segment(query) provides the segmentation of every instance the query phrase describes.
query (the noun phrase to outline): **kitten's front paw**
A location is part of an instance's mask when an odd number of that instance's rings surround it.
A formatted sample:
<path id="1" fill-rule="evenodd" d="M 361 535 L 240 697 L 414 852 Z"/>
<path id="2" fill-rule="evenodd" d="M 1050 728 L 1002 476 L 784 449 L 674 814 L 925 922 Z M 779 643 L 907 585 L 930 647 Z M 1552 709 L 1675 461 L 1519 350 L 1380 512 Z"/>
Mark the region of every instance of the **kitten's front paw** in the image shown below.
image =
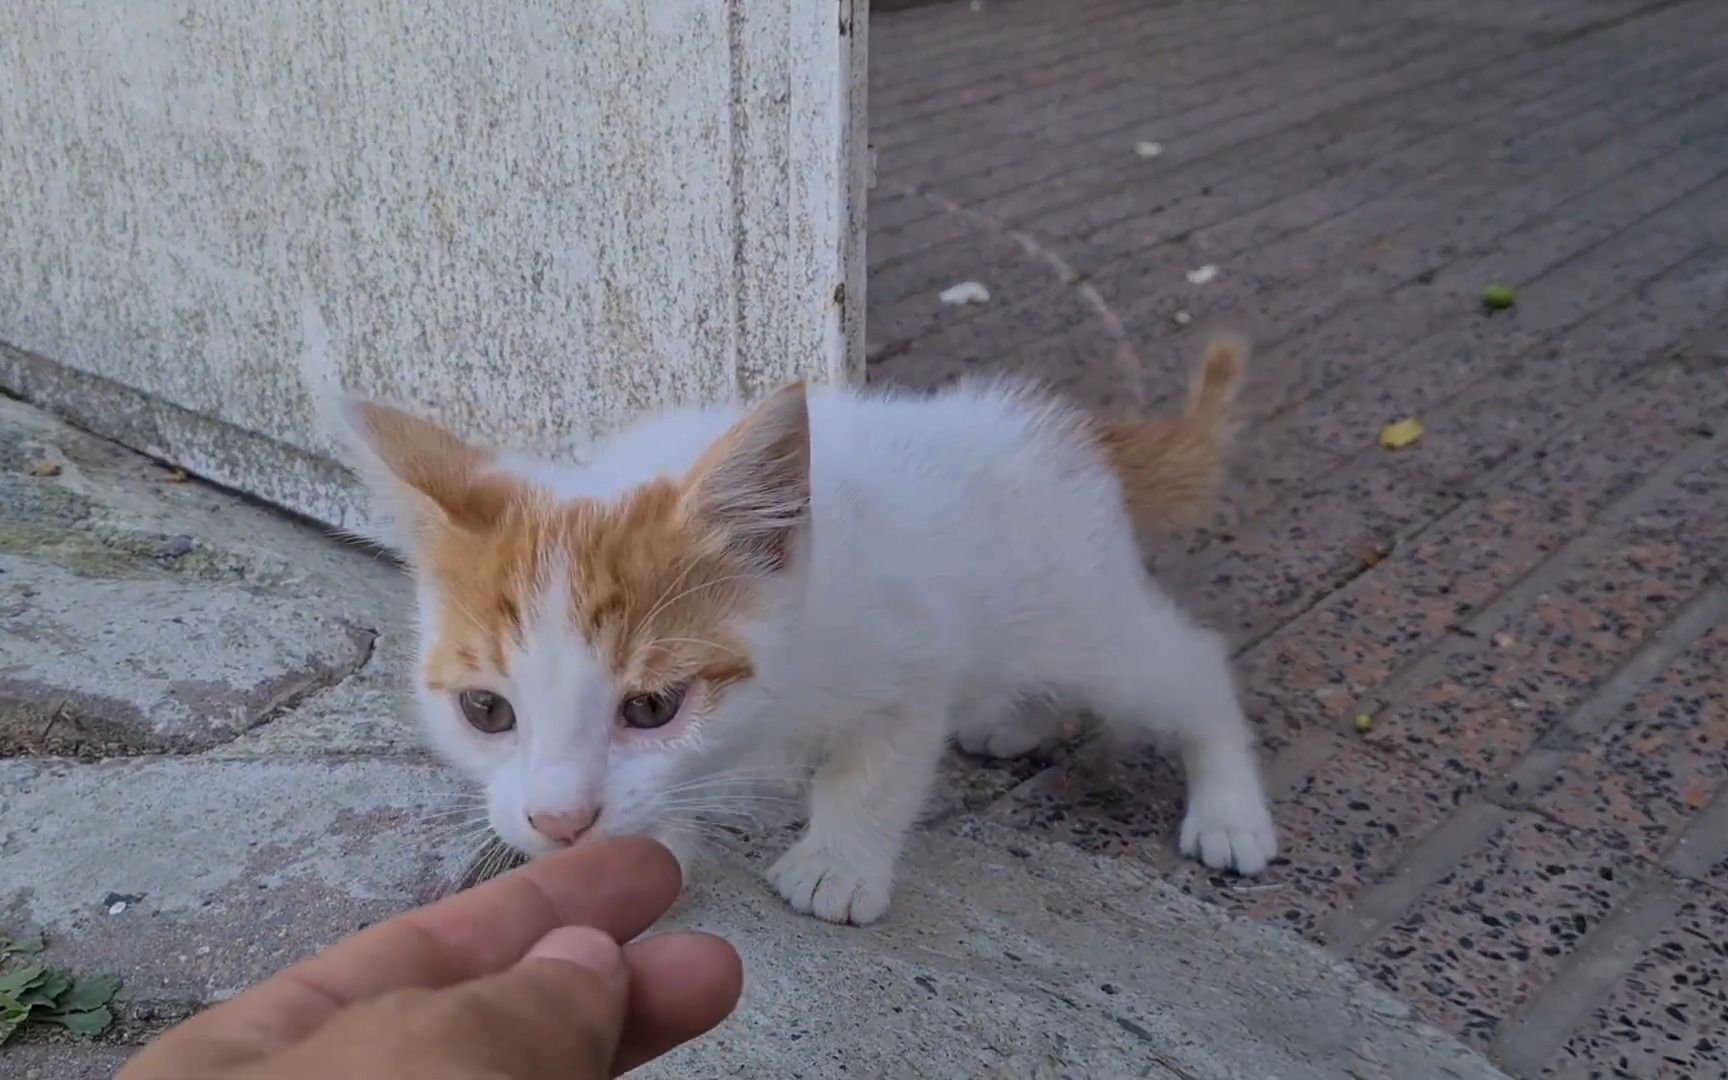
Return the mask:
<path id="1" fill-rule="evenodd" d="M 1262 872 L 1277 853 L 1276 830 L 1262 794 L 1256 789 L 1224 795 L 1216 794 L 1205 795 L 1191 802 L 1180 829 L 1179 844 L 1182 853 L 1218 870 L 1234 870 L 1242 876 L 1253 876 Z"/>
<path id="2" fill-rule="evenodd" d="M 833 845 L 807 836 L 790 848 L 768 871 L 767 878 L 795 910 L 831 922 L 866 926 L 881 917 L 888 909 L 891 885 L 891 871 L 870 872 L 860 869 L 862 862 L 848 857 Z"/>

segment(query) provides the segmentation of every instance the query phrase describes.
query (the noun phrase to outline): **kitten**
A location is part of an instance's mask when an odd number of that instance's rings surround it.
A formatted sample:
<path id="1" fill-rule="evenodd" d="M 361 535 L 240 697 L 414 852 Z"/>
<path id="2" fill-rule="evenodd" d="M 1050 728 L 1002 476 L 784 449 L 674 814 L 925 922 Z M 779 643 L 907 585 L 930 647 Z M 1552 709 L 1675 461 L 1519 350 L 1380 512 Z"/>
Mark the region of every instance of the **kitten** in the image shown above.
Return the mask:
<path id="1" fill-rule="evenodd" d="M 1208 346 L 1185 414 L 1142 422 L 1104 422 L 1023 386 L 972 384 L 920 398 L 791 385 L 755 406 L 675 410 L 643 421 L 600 446 L 583 466 L 563 466 L 475 447 L 430 422 L 376 403 L 346 403 L 362 470 L 415 571 L 422 640 L 419 690 L 429 737 L 443 755 L 484 785 L 497 836 L 529 856 L 604 834 L 653 833 L 688 860 L 706 811 L 727 809 L 728 780 L 764 769 L 811 768 L 807 829 L 767 875 L 794 908 L 830 921 L 868 924 L 885 914 L 901 845 L 924 804 L 946 739 L 1002 756 L 1023 753 L 1055 734 L 1053 715 L 1019 707 L 1030 695 L 1058 695 L 1139 734 L 1168 737 L 1185 767 L 1190 793 L 1179 848 L 1210 866 L 1255 875 L 1276 853 L 1274 829 L 1223 644 L 1193 623 L 1149 579 L 1138 537 L 1198 518 L 1218 478 L 1245 349 L 1224 338 Z"/>

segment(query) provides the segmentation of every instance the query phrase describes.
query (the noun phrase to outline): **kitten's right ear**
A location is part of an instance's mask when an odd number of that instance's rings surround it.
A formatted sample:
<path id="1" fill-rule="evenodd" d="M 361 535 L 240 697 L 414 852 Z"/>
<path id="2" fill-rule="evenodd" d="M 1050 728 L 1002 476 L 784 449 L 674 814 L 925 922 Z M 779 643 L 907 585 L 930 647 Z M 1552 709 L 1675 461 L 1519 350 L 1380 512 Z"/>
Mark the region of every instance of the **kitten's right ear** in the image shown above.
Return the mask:
<path id="1" fill-rule="evenodd" d="M 334 403 L 357 470 L 373 499 L 374 539 L 410 552 L 432 531 L 443 526 L 481 532 L 498 520 L 518 493 L 515 481 L 490 470 L 494 456 L 428 420 L 387 405 L 345 397 Z"/>

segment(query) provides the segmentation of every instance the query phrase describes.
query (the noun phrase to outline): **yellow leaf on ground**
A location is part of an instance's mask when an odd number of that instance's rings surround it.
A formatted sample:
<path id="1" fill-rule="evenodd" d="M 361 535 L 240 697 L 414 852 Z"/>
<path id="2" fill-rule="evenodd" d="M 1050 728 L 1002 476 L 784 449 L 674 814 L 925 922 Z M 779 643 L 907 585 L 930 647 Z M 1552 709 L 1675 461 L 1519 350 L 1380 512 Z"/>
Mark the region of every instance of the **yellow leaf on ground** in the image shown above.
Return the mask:
<path id="1" fill-rule="evenodd" d="M 1414 418 L 1408 418 L 1388 424 L 1382 429 L 1379 440 L 1382 447 L 1393 450 L 1405 448 L 1420 439 L 1424 433 L 1424 428 L 1421 422 Z"/>

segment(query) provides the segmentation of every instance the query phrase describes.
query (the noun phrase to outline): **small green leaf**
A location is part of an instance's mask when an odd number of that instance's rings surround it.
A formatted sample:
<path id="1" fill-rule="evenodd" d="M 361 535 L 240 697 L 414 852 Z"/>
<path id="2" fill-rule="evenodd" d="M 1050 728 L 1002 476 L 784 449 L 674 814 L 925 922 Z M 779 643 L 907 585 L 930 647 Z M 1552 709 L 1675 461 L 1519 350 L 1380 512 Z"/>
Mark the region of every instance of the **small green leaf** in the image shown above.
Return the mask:
<path id="1" fill-rule="evenodd" d="M 0 994 L 0 1043 L 4 1043 L 11 1035 L 26 1019 L 30 1010 L 9 995 Z"/>
<path id="2" fill-rule="evenodd" d="M 46 945 L 42 934 L 38 932 L 19 939 L 14 939 L 4 936 L 0 936 L 0 963 L 14 954 L 33 954 L 40 953 Z"/>
<path id="3" fill-rule="evenodd" d="M 100 975 L 79 978 L 72 982 L 70 989 L 56 1000 L 56 1011 L 62 1013 L 77 1013 L 96 1009 L 110 1002 L 119 986 L 121 981 L 113 975 Z"/>
<path id="4" fill-rule="evenodd" d="M 6 995 L 15 998 L 20 997 L 24 992 L 40 985 L 48 978 L 49 971 L 39 963 L 20 967 L 0 975 L 0 995 Z"/>
<path id="5" fill-rule="evenodd" d="M 1483 304 L 1489 311 L 1502 311 L 1512 308 L 1517 302 L 1515 289 L 1509 285 L 1501 283 L 1490 284 L 1483 292 Z"/>
<path id="6" fill-rule="evenodd" d="M 76 1034 L 87 1037 L 94 1037 L 106 1031 L 113 1021 L 113 1015 L 105 1005 L 91 1010 L 45 1014 L 40 1016 L 41 1020 L 61 1026 Z"/>
<path id="7" fill-rule="evenodd" d="M 57 1001 L 73 984 L 73 980 L 63 972 L 49 971 L 41 982 L 23 991 L 18 997 L 18 1002 L 31 1009 L 54 1010 L 58 1009 Z"/>
<path id="8" fill-rule="evenodd" d="M 36 954 L 42 952 L 45 947 L 45 939 L 41 932 L 36 932 L 10 944 L 11 951 L 23 954 Z"/>

